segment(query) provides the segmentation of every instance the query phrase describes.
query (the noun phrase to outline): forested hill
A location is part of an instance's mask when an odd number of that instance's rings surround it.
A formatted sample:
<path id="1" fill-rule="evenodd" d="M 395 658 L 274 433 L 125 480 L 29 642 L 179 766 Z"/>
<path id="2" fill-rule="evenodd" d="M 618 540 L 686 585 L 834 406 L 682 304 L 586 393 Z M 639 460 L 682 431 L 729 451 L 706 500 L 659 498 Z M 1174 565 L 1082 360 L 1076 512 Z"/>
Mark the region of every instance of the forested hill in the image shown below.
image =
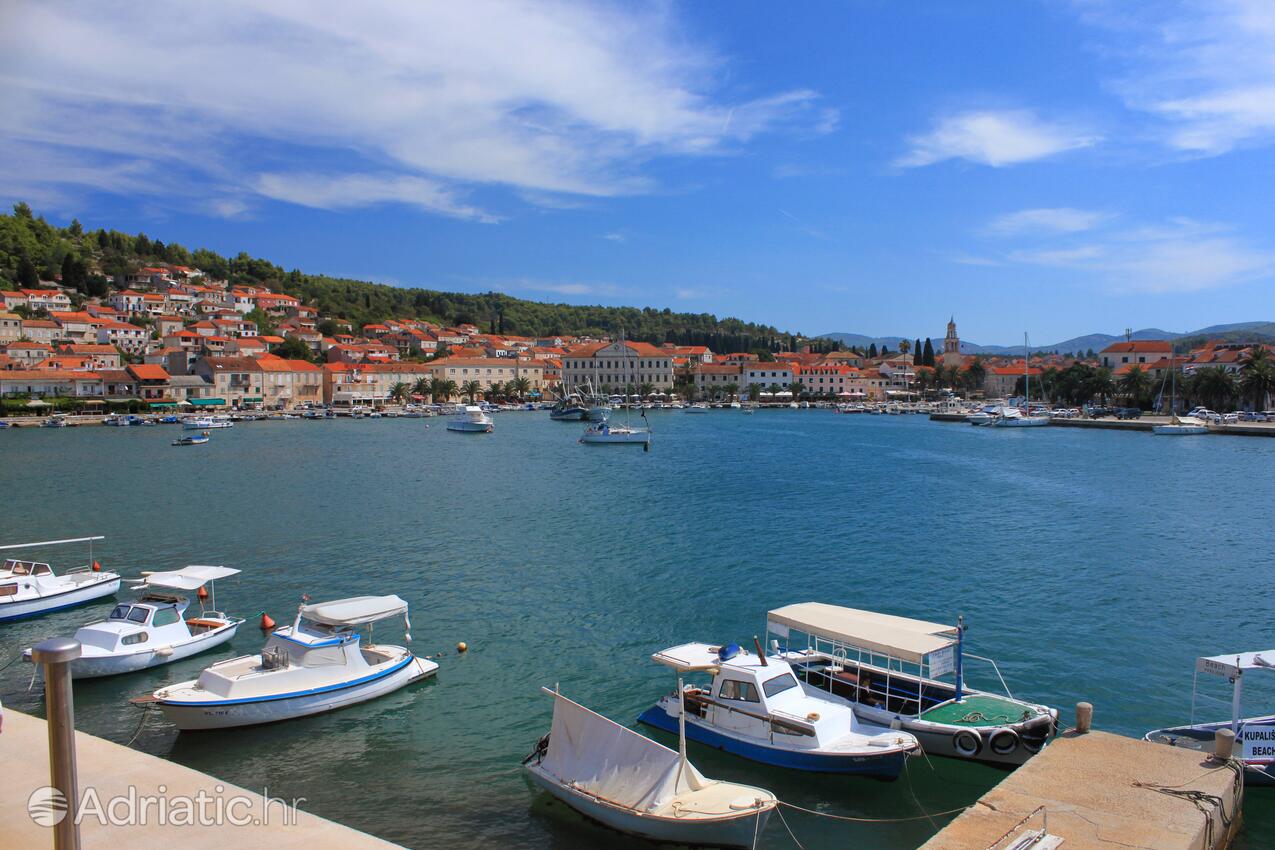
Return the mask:
<path id="1" fill-rule="evenodd" d="M 54 226 L 20 202 L 11 214 L 0 214 L 0 288 L 35 287 L 39 280 L 59 279 L 86 295 L 104 296 L 117 275 L 157 263 L 195 267 L 215 278 L 242 285 L 264 285 L 315 304 L 323 317 L 349 321 L 357 327 L 391 318 L 419 318 L 447 325 L 468 323 L 517 335 L 531 336 L 626 333 L 627 338 L 655 343 L 672 342 L 684 345 L 707 345 L 720 352 L 786 348 L 796 345 L 797 339 L 772 327 L 709 314 L 676 313 L 668 309 L 568 305 L 534 302 L 499 293 L 467 294 L 393 286 L 286 270 L 267 260 L 241 253 L 230 259 L 208 249 L 191 250 L 179 244 L 113 230 L 86 230 L 75 220 L 67 228 Z"/>

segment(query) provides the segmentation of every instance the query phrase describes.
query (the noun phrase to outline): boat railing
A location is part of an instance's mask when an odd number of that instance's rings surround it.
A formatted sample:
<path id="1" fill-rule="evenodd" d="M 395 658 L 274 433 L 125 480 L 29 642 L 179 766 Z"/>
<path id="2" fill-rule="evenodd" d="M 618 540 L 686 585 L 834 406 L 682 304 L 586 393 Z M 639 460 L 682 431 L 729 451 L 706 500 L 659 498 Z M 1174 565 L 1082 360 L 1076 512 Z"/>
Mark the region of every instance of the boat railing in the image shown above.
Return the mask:
<path id="1" fill-rule="evenodd" d="M 815 737 L 816 733 L 814 728 L 807 719 L 794 715 L 772 710 L 769 714 L 758 713 L 719 701 L 704 693 L 690 695 L 694 700 L 706 705 L 710 705 L 757 720 L 764 722 L 769 725 L 771 743 L 774 742 L 775 727 L 780 726 L 781 733 L 794 734 Z"/>
<path id="2" fill-rule="evenodd" d="M 1001 673 L 997 664 L 993 659 L 968 653 L 963 653 L 964 657 L 970 659 L 974 659 L 987 662 L 991 665 L 1005 693 L 1011 700 L 1015 699 L 1007 685 L 1004 678 Z"/>

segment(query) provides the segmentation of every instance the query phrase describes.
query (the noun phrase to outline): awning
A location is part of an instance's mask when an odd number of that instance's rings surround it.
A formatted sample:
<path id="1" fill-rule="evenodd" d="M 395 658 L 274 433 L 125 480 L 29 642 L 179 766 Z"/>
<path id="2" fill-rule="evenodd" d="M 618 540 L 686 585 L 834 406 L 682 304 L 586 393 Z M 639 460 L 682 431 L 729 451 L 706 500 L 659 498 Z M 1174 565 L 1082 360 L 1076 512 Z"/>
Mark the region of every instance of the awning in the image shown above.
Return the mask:
<path id="1" fill-rule="evenodd" d="M 82 401 L 81 404 L 92 405 L 101 405 L 106 403 L 105 401 L 98 399 L 88 399 Z"/>
<path id="2" fill-rule="evenodd" d="M 826 638 L 914 663 L 924 663 L 925 656 L 954 644 L 958 633 L 955 627 L 891 615 L 827 604 L 810 602 L 791 605 L 769 612 L 768 623 L 796 629 L 809 635 Z"/>
<path id="3" fill-rule="evenodd" d="M 44 401 L 39 399 L 34 399 L 26 402 L 26 407 L 33 408 L 50 407 L 50 403 Z"/>
<path id="4" fill-rule="evenodd" d="M 153 409 L 174 408 L 177 406 L 176 402 L 150 402 L 149 407 Z"/>
<path id="5" fill-rule="evenodd" d="M 143 580 L 147 586 L 169 588 L 190 591 L 196 590 L 208 582 L 238 574 L 241 570 L 220 566 L 209 566 L 193 565 L 177 570 L 152 573 L 145 576 Z"/>
<path id="6" fill-rule="evenodd" d="M 188 400 L 190 404 L 200 406 L 226 406 L 226 401 L 221 398 L 193 398 Z"/>
<path id="7" fill-rule="evenodd" d="M 299 611 L 303 618 L 316 622 L 339 626 L 353 626 L 372 622 L 408 612 L 408 604 L 395 594 L 387 596 L 364 596 L 302 606 Z"/>
<path id="8" fill-rule="evenodd" d="M 1265 669 L 1275 670 L 1275 650 L 1244 652 L 1197 658 L 1197 671 L 1230 677 L 1235 676 L 1240 670 Z"/>
<path id="9" fill-rule="evenodd" d="M 243 397 L 240 401 L 247 403 L 258 403 L 263 401 L 263 397 Z"/>

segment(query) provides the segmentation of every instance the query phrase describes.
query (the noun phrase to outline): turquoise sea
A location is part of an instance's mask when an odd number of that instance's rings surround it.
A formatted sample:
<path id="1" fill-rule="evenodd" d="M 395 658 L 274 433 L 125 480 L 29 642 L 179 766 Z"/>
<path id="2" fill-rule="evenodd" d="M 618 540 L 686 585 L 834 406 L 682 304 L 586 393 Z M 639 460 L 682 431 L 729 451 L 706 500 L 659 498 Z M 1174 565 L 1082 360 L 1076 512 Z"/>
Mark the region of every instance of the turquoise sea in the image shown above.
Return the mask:
<path id="1" fill-rule="evenodd" d="M 579 701 L 627 724 L 674 684 L 673 673 L 649 661 L 650 652 L 689 640 L 746 642 L 763 629 L 767 609 L 812 599 L 949 622 L 964 613 L 972 652 L 995 657 L 1015 695 L 1059 706 L 1068 721 L 1078 700 L 1094 702 L 1096 727 L 1131 735 L 1187 720 L 1195 656 L 1275 646 L 1270 590 L 1275 571 L 1271 513 L 1275 440 L 1215 437 L 1164 439 L 1141 433 L 1068 429 L 991 430 L 905 417 L 836 416 L 825 411 L 653 413 L 654 449 L 578 446 L 579 424 L 551 422 L 544 413 L 500 413 L 491 436 L 445 433 L 442 419 L 258 422 L 218 432 L 207 447 L 173 449 L 174 428 L 25 429 L 0 433 L 0 538 L 5 544 L 104 533 L 98 560 L 126 574 L 193 564 L 228 564 L 244 571 L 217 587 L 221 607 L 255 621 L 259 611 L 289 621 L 303 593 L 319 599 L 395 592 L 411 602 L 415 651 L 447 651 L 435 680 L 338 713 L 255 729 L 179 735 L 156 715 L 147 720 L 126 699 L 196 675 L 208 662 L 258 650 L 262 633 L 248 622 L 231 645 L 151 672 L 76 684 L 78 728 L 176 761 L 273 796 L 306 798 L 302 808 L 413 847 L 637 847 L 528 789 L 518 763 L 548 726 L 552 705 L 537 689 L 556 684 Z M 788 822 L 805 847 L 915 848 L 947 820 L 922 815 L 969 804 L 1003 776 L 994 769 L 917 758 L 897 783 L 771 770 L 691 744 L 691 756 L 705 774 L 770 787 L 784 800 L 831 813 L 876 818 L 923 817 L 903 824 L 850 824 L 789 813 Z M 66 633 L 110 610 L 105 603 L 0 627 L 0 665 L 42 637 Z M 1275 846 L 1275 794 L 1258 789 L 1247 799 L 1244 849 Z M 31 669 L 19 662 L 0 672 L 3 704 L 40 714 L 39 692 L 26 692 Z M 1275 678 L 1245 682 L 1247 712 L 1275 712 Z M 793 847 L 779 819 L 771 819 L 762 846 Z M 47 554 L 58 564 L 82 563 L 83 546 Z M 1203 716 L 1227 716 L 1223 702 L 1201 702 Z M 1208 692 L 1230 698 L 1220 681 Z"/>

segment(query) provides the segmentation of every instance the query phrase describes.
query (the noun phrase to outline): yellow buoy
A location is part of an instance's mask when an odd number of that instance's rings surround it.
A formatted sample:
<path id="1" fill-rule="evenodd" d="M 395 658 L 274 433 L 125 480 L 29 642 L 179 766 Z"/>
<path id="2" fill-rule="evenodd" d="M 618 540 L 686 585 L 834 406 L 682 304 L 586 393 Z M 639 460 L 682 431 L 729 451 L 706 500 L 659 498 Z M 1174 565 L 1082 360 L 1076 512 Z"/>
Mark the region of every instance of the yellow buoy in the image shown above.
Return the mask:
<path id="1" fill-rule="evenodd" d="M 468 648 L 466 643 L 462 641 L 457 644 L 457 651 L 460 653 L 465 653 Z"/>

